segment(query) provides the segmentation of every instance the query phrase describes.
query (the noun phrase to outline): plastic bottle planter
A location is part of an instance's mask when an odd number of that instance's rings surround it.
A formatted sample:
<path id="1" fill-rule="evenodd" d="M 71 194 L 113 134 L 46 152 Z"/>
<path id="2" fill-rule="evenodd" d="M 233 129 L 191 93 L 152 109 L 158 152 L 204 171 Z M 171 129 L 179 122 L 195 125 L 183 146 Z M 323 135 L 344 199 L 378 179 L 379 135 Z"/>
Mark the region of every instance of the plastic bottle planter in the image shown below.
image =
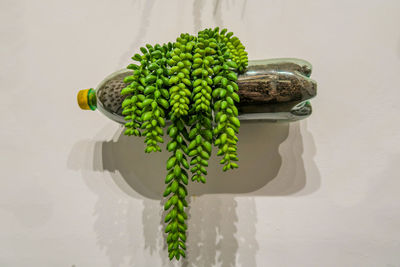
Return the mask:
<path id="1" fill-rule="evenodd" d="M 312 112 L 312 107 L 308 100 L 316 96 L 317 85 L 315 81 L 309 78 L 311 74 L 312 68 L 311 64 L 306 61 L 299 59 L 281 58 L 283 59 L 254 60 L 250 62 L 245 74 L 239 75 L 238 80 L 240 101 L 237 105 L 240 120 L 261 120 L 284 121 L 295 121 L 308 117 Z M 121 105 L 124 99 L 120 92 L 126 86 L 123 81 L 126 76 L 131 75 L 132 70 L 124 69 L 113 73 L 105 78 L 95 89 L 88 89 L 79 91 L 78 96 L 78 103 L 82 109 L 93 110 L 97 109 L 110 119 L 123 124 L 125 123 Z"/>
<path id="2" fill-rule="evenodd" d="M 170 139 L 166 145 L 167 151 L 171 154 L 166 163 L 167 174 L 165 180 L 166 187 L 163 196 L 167 199 L 164 205 L 165 215 L 164 221 L 169 260 L 186 257 L 187 214 L 184 208 L 188 206 L 186 198 L 188 194 L 186 187 L 189 181 L 205 183 L 208 163 L 213 145 L 218 148 L 217 156 L 221 156 L 222 171 L 238 168 L 237 143 L 238 139 L 236 135 L 240 126 L 239 120 L 258 120 L 291 121 L 302 119 L 310 115 L 312 110 L 308 100 L 316 95 L 316 83 L 310 79 L 311 65 L 306 61 L 295 59 L 278 59 L 251 61 L 247 64 L 247 53 L 237 37 L 233 37 L 231 32 L 225 35 L 226 29 L 221 31 L 217 28 L 213 30 L 207 29 L 198 33 L 198 38 L 183 33 L 173 45 L 155 46 L 148 45 L 140 49 L 143 55 L 135 54 L 132 59 L 140 62 L 140 66 L 133 64 L 129 66 L 136 71 L 120 70 L 105 78 L 96 89 L 81 90 L 78 94 L 78 102 L 81 108 L 92 110 L 98 109 L 109 118 L 120 123 L 127 121 L 125 134 L 130 135 L 143 136 L 146 144 L 145 152 L 149 153 L 162 150 L 158 143 L 163 143 L 165 119 L 171 118 L 171 124 L 166 131 Z M 127 99 L 120 94 L 123 89 L 128 94 Z M 211 79 L 210 74 L 216 74 L 215 78 Z M 194 58 L 192 65 L 188 58 Z M 211 70 L 212 62 L 216 64 Z M 131 83 L 125 85 L 124 80 Z"/>

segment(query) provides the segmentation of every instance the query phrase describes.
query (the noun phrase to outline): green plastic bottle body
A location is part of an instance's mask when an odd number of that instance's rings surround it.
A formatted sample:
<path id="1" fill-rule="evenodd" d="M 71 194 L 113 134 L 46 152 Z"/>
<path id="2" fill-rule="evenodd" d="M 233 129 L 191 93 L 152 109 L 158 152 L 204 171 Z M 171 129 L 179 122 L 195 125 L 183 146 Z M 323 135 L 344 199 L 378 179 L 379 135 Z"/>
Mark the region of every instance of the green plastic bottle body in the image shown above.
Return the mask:
<path id="1" fill-rule="evenodd" d="M 244 74 L 238 76 L 238 80 L 240 101 L 237 105 L 240 120 L 260 120 L 283 121 L 293 121 L 305 118 L 311 114 L 312 110 L 309 100 L 315 96 L 317 86 L 315 81 L 309 78 L 312 70 L 311 64 L 304 60 L 298 59 L 285 58 L 286 59 L 253 60 L 249 62 L 249 66 Z M 88 98 L 90 109 L 94 110 L 93 106 L 110 119 L 119 123 L 125 124 L 121 105 L 124 97 L 120 95 L 121 90 L 125 87 L 123 80 L 126 76 L 131 75 L 132 71 L 128 69 L 122 69 L 106 77 L 94 90 L 89 93 Z"/>

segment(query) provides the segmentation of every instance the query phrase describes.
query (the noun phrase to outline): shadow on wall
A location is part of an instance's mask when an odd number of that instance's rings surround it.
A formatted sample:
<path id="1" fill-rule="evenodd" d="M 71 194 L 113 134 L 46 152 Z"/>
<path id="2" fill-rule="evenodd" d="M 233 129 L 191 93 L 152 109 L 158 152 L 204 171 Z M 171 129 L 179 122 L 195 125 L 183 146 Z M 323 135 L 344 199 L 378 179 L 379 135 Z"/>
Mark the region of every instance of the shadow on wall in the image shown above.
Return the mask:
<path id="1" fill-rule="evenodd" d="M 242 122 L 239 137 L 238 151 L 240 168 L 236 170 L 224 173 L 214 151 L 214 156 L 210 159 L 206 184 L 189 183 L 189 191 L 188 250 L 183 266 L 212 266 L 216 264 L 223 266 L 234 266 L 238 263 L 243 266 L 256 266 L 255 258 L 258 245 L 255 235 L 257 218 L 254 196 L 267 196 L 302 195 L 309 194 L 317 190 L 320 184 L 319 172 L 314 163 L 315 146 L 311 135 L 306 128 L 306 122 L 284 123 L 256 122 Z M 140 248 L 140 244 L 135 244 L 133 234 L 138 227 L 133 205 L 139 198 L 143 203 L 142 224 L 145 242 L 144 247 L 152 254 L 158 252 L 164 266 L 170 266 L 164 240 L 162 216 L 163 212 L 162 194 L 164 190 L 165 164 L 169 156 L 168 152 L 145 154 L 143 139 L 124 136 L 121 127 L 110 141 L 80 141 L 74 147 L 69 158 L 68 165 L 70 169 L 81 170 L 86 183 L 95 194 L 99 197 L 95 213 L 97 217 L 95 227 L 98 237 L 99 246 L 105 249 L 113 266 L 119 266 L 128 258 L 134 267 L 134 251 Z M 242 207 L 239 215 L 244 218 L 239 232 L 236 226 L 238 222 L 238 202 L 235 198 L 241 195 L 239 202 Z M 99 178 L 98 172 L 111 175 L 111 180 L 107 177 Z M 307 153 L 303 153 L 303 142 L 307 142 Z M 305 171 L 305 161 L 307 166 L 308 178 Z M 116 190 L 114 195 L 109 190 Z M 248 224 L 243 228 L 243 221 Z M 304 126 L 301 133 L 300 125 Z"/>

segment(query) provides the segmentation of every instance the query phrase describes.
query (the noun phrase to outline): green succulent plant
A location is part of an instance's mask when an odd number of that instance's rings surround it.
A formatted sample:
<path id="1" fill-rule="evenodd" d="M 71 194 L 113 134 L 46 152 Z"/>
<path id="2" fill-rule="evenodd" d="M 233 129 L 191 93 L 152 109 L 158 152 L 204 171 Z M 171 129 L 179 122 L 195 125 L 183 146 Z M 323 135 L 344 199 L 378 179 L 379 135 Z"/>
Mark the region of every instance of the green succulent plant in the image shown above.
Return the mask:
<path id="1" fill-rule="evenodd" d="M 133 70 L 133 74 L 126 77 L 124 81 L 127 85 L 120 94 L 127 95 L 122 105 L 126 123 L 125 135 L 145 136 L 146 153 L 161 151 L 160 143 L 163 143 L 164 128 L 168 119 L 172 122 L 167 131 L 170 138 L 166 148 L 171 154 L 166 164 L 167 174 L 165 179 L 166 187 L 163 195 L 167 199 L 164 206 L 166 213 L 165 218 L 169 259 L 185 257 L 187 220 L 185 209 L 188 205 L 186 199 L 188 193 L 186 188 L 190 172 L 192 181 L 205 183 L 208 163 L 211 153 L 213 143 L 218 149 L 217 155 L 222 156 L 223 172 L 237 167 L 237 135 L 240 125 L 235 102 L 239 102 L 237 75 L 245 71 L 248 64 L 247 54 L 244 47 L 237 37 L 233 37 L 233 33 L 216 28 L 202 30 L 196 36 L 181 34 L 174 43 L 149 45 L 140 48 L 141 54 L 135 54 L 132 58 L 138 64 L 130 64 L 127 68 Z"/>

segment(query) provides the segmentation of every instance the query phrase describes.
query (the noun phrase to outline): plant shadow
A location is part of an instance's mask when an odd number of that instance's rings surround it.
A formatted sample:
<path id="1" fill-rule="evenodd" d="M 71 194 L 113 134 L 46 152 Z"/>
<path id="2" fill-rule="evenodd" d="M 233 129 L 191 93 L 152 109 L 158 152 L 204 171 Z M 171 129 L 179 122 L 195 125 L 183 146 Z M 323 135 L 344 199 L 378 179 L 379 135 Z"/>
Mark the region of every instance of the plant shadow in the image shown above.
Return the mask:
<path id="1" fill-rule="evenodd" d="M 190 183 L 188 187 L 189 194 L 187 256 L 182 262 L 181 266 L 237 266 L 256 266 L 256 254 L 258 247 L 256 236 L 256 227 L 257 217 L 254 196 L 267 196 L 302 195 L 309 194 L 317 190 L 320 185 L 319 172 L 314 162 L 315 146 L 311 135 L 306 128 L 306 123 L 278 123 L 250 121 L 242 123 L 238 139 L 239 169 L 224 173 L 214 152 L 209 162 L 207 184 Z M 162 194 L 164 190 L 165 164 L 169 155 L 166 150 L 160 153 L 144 154 L 143 138 L 124 137 L 122 127 L 115 131 L 115 127 L 107 127 L 99 133 L 99 141 L 85 140 L 77 143 L 72 150 L 68 162 L 68 168 L 76 170 L 80 170 L 86 183 L 98 196 L 95 213 L 97 217 L 95 225 L 99 246 L 105 249 L 113 266 L 119 266 L 128 258 L 131 266 L 136 266 L 134 252 L 139 246 L 135 240 L 135 235 L 143 232 L 144 248 L 152 254 L 159 253 L 162 266 L 176 266 L 168 260 L 163 231 L 163 203 Z M 138 226 L 135 214 L 138 207 L 132 207 L 133 203 L 137 203 L 138 198 L 142 203 L 142 227 Z M 108 175 L 100 182 L 98 176 L 99 172 Z M 303 142 L 307 142 L 307 152 L 303 151 Z M 307 164 L 307 173 L 312 173 L 310 177 L 306 177 L 305 160 Z M 245 219 L 238 221 L 238 214 Z M 115 194 L 110 193 L 111 189 Z"/>
<path id="2" fill-rule="evenodd" d="M 206 184 L 196 183 L 190 183 L 188 189 L 191 195 L 218 194 L 216 193 L 235 194 L 251 193 L 265 186 L 276 176 L 281 166 L 281 158 L 279 152 L 279 145 L 287 138 L 289 127 L 287 123 L 277 123 L 247 122 L 242 125 L 239 135 L 238 151 L 240 168 L 232 171 L 222 172 L 222 166 L 217 162 L 221 159 L 217 157 L 214 149 L 209 164 Z M 165 189 L 164 181 L 166 173 L 165 165 L 170 153 L 164 149 L 161 153 L 144 154 L 144 148 L 143 139 L 124 136 L 122 128 L 116 134 L 114 140 L 101 142 L 101 148 L 102 166 L 101 171 L 106 170 L 114 174 L 114 179 L 127 194 L 131 194 L 132 190 L 147 198 L 160 200 Z M 301 186 L 302 182 L 297 184 Z"/>

